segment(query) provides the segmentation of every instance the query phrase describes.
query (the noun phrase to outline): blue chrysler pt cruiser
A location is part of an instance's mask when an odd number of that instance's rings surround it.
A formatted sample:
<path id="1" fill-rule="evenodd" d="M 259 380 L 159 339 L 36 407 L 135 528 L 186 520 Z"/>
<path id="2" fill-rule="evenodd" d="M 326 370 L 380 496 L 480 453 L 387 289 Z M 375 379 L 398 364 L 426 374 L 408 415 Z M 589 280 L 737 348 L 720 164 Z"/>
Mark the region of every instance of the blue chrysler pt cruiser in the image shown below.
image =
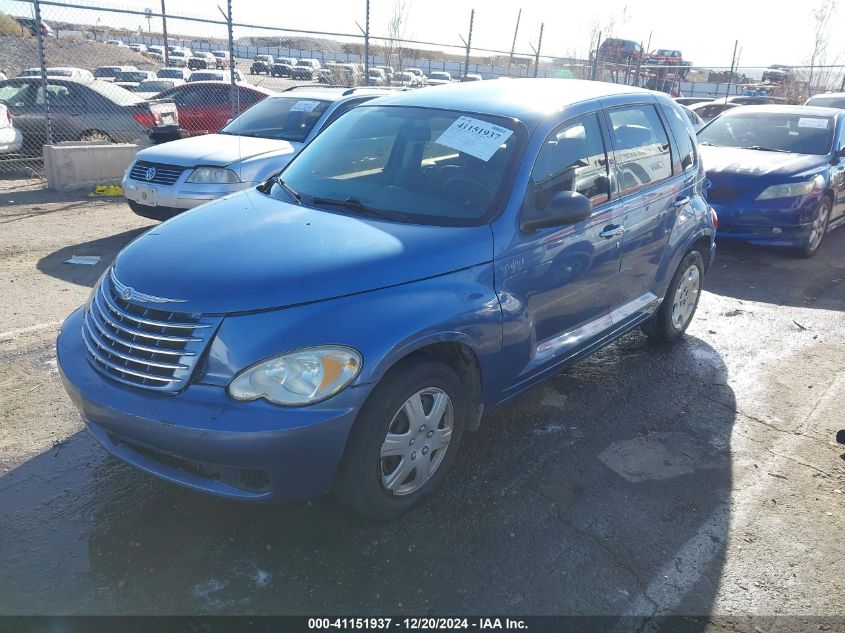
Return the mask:
<path id="1" fill-rule="evenodd" d="M 389 518 L 407 510 L 437 486 L 454 460 L 463 431 L 478 429 L 484 413 L 639 325 L 654 340 L 677 341 L 695 313 L 704 274 L 714 256 L 715 215 L 701 196 L 704 174 L 692 128 L 680 108 L 662 94 L 605 83 L 542 79 L 468 83 L 380 98 L 350 111 L 326 129 L 279 175 L 261 186 L 201 206 L 154 228 L 126 247 L 99 281 L 88 303 L 67 318 L 58 339 L 58 357 L 65 385 L 93 437 L 118 458 L 165 480 L 217 495 L 244 500 L 297 499 L 332 491 L 352 507 L 371 517 Z"/>

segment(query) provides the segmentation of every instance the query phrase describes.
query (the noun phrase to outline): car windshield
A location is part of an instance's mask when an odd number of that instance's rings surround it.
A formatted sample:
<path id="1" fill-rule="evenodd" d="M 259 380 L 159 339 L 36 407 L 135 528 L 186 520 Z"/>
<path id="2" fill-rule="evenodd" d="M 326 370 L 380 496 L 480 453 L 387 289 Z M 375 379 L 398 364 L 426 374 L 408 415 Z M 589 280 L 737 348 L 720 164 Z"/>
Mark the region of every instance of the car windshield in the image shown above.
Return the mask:
<path id="1" fill-rule="evenodd" d="M 430 76 L 430 78 L 435 79 L 449 79 L 450 77 L 447 73 L 443 72 L 432 72 Z"/>
<path id="2" fill-rule="evenodd" d="M 845 97 L 826 97 L 820 96 L 818 97 L 813 97 L 808 101 L 806 105 L 809 105 L 823 107 L 828 107 L 841 109 L 845 109 Z"/>
<path id="3" fill-rule="evenodd" d="M 222 133 L 227 134 L 293 141 L 303 141 L 331 102 L 313 99 L 279 97 L 263 100 L 247 110 L 222 129 Z"/>
<path id="4" fill-rule="evenodd" d="M 699 143 L 720 146 L 757 149 L 817 155 L 827 155 L 831 148 L 835 120 L 831 117 L 798 113 L 748 112 L 753 107 L 748 107 L 735 114 L 727 115 L 715 120 L 698 134 Z"/>
<path id="5" fill-rule="evenodd" d="M 145 72 L 133 72 L 119 72 L 115 77 L 116 82 L 140 82 L 145 80 L 149 75 Z"/>
<path id="6" fill-rule="evenodd" d="M 183 78 L 184 74 L 182 69 L 176 68 L 163 68 L 158 71 L 157 75 L 162 78 Z"/>
<path id="7" fill-rule="evenodd" d="M 223 81 L 224 77 L 223 73 L 207 72 L 195 72 L 190 75 L 189 81 L 195 82 L 196 81 Z"/>
<path id="8" fill-rule="evenodd" d="M 148 93 L 153 92 L 157 93 L 171 88 L 175 85 L 172 81 L 158 80 L 151 80 L 149 81 L 144 81 L 138 84 L 133 90 L 135 92 L 141 92 Z"/>
<path id="9" fill-rule="evenodd" d="M 317 136 L 281 174 L 283 184 L 277 183 L 270 188 L 269 195 L 288 201 L 295 191 L 300 203 L 329 211 L 384 218 L 402 222 L 450 226 L 476 226 L 487 222 L 499 209 L 510 181 L 522 136 L 517 123 L 500 117 L 426 108 L 358 106 L 338 119 Z"/>

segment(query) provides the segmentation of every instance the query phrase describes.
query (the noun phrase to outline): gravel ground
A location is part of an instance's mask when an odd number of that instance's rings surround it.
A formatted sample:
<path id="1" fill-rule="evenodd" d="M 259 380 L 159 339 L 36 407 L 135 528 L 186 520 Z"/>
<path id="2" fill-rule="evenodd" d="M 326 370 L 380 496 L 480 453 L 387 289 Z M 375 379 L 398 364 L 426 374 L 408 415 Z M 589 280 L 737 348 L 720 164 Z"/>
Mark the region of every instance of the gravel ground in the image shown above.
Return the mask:
<path id="1" fill-rule="evenodd" d="M 844 423 L 841 410 L 845 387 L 845 229 L 829 235 L 815 260 L 798 260 L 779 252 L 723 245 L 686 341 L 673 348 L 654 347 L 635 332 L 486 417 L 479 432 L 467 437 L 454 469 L 440 493 L 409 515 L 385 525 L 363 521 L 329 498 L 291 505 L 244 506 L 209 498 L 164 484 L 106 456 L 86 434 L 57 377 L 54 342 L 60 320 L 86 299 L 95 281 L 120 248 L 150 226 L 117 201 L 43 192 L 34 181 L 0 181 L 0 505 L 0 614 L 239 613 L 490 613 L 539 614 L 843 615 L 845 584 L 845 463 L 832 436 Z M 91 267 L 63 263 L 72 255 L 100 255 L 101 263 Z"/>
<path id="2" fill-rule="evenodd" d="M 80 39 L 44 37 L 45 53 L 48 66 L 54 67 L 63 66 L 79 67 L 92 70 L 102 65 L 133 65 L 140 69 L 149 70 L 157 69 L 159 65 L 151 58 L 123 47 Z M 14 77 L 23 69 L 38 66 L 38 51 L 36 37 L 0 37 L 0 70 L 4 71 L 8 77 Z"/>

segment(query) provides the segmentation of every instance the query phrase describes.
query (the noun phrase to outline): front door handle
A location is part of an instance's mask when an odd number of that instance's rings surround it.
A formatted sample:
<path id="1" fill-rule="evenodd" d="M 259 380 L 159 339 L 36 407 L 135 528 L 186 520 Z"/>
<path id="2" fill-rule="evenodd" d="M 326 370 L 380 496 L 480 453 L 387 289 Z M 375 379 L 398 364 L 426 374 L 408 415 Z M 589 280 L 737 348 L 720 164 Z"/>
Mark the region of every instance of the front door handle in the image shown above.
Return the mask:
<path id="1" fill-rule="evenodd" d="M 688 196 L 683 196 L 677 199 L 676 199 L 672 206 L 675 208 L 680 208 L 687 205 L 691 202 L 691 198 Z"/>
<path id="2" fill-rule="evenodd" d="M 622 236 L 625 231 L 624 226 L 611 224 L 605 227 L 599 235 L 605 239 L 610 239 L 614 237 Z"/>

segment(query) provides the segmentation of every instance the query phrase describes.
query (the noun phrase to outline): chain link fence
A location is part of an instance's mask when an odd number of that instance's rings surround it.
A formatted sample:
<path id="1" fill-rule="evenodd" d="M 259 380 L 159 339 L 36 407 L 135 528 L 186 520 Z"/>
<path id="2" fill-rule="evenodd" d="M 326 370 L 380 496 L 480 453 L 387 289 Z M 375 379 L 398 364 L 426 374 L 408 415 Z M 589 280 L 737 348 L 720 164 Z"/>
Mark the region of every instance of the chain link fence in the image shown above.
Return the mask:
<path id="1" fill-rule="evenodd" d="M 596 80 L 646 87 L 679 96 L 707 99 L 761 94 L 788 103 L 802 103 L 811 93 L 840 88 L 845 81 L 845 65 L 781 69 L 740 67 L 703 68 L 643 54 L 635 58 L 604 53 L 601 45 L 585 59 L 542 56 L 542 27 L 536 47 L 531 52 L 472 47 L 472 14 L 466 39 L 460 44 L 419 41 L 370 33 L 369 27 L 346 33 L 296 30 L 241 22 L 238 18 L 238 0 L 219 6 L 202 3 L 203 13 L 189 15 L 168 11 L 163 0 L 152 9 L 139 2 L 134 9 L 60 0 L 0 0 L 0 165 L 0 177 L 41 173 L 42 146 L 46 144 L 93 141 L 148 144 L 182 136 L 217 132 L 242 111 L 271 94 L 306 84 L 415 88 L 464 79 L 551 77 Z"/>

